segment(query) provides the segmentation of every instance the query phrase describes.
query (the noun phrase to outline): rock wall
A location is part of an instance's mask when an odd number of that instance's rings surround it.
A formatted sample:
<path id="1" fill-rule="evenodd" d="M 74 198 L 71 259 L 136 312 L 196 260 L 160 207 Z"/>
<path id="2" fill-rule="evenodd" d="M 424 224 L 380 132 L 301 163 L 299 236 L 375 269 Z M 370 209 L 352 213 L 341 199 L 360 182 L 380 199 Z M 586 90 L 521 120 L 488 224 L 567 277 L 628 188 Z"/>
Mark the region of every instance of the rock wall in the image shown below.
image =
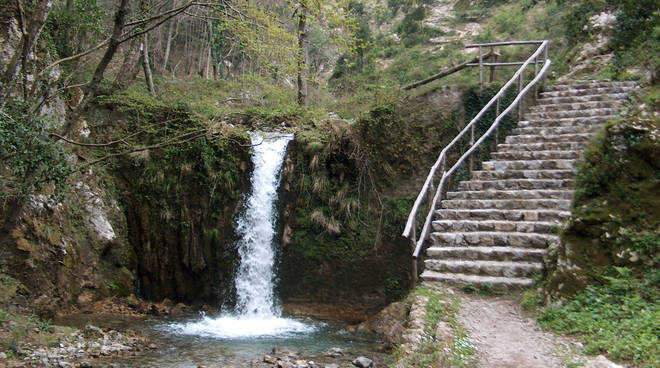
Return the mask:
<path id="1" fill-rule="evenodd" d="M 601 282 L 601 276 L 611 266 L 632 268 L 637 277 L 657 267 L 660 257 L 660 121 L 656 113 L 648 111 L 651 106 L 642 106 L 641 110 L 634 113 L 623 121 L 608 125 L 586 151 L 577 176 L 573 213 L 568 225 L 561 236 L 561 245 L 554 251 L 548 268 L 549 282 L 548 295 L 568 295 L 582 289 L 588 284 Z"/>
<path id="2" fill-rule="evenodd" d="M 125 210 L 129 233 L 129 239 L 136 252 L 138 265 L 137 293 L 148 300 L 159 301 L 168 298 L 174 301 L 188 303 L 212 303 L 216 305 L 227 295 L 236 253 L 232 248 L 234 215 L 240 203 L 241 194 L 248 189 L 249 171 L 249 149 L 236 144 L 222 145 L 212 139 L 202 138 L 193 143 L 131 158 L 121 162 L 115 173 L 121 193 L 120 200 Z"/>
<path id="3" fill-rule="evenodd" d="M 128 296 L 132 291 L 136 267 L 135 255 L 127 240 L 127 231 L 123 214 L 112 197 L 108 195 L 107 188 L 89 175 L 85 175 L 64 196 L 55 196 L 50 188 L 31 196 L 24 208 L 22 218 L 12 231 L 7 241 L 0 245 L 0 268 L 1 288 L 0 307 L 9 311 L 35 313 L 44 318 L 52 318 L 56 313 L 89 308 L 95 301 L 110 296 Z"/>

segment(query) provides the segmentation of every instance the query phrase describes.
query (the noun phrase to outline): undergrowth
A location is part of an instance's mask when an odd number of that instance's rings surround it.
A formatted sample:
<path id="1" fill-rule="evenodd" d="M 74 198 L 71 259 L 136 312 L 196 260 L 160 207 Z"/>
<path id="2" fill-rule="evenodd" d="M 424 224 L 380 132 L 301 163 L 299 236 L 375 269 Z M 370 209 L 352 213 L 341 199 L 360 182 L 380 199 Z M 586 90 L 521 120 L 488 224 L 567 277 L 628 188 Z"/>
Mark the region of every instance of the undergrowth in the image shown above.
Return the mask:
<path id="1" fill-rule="evenodd" d="M 538 316 L 542 328 L 551 328 L 562 333 L 577 335 L 585 344 L 585 354 L 605 354 L 612 359 L 629 362 L 635 367 L 646 368 L 657 367 L 660 361 L 660 304 L 656 301 L 660 300 L 660 273 L 657 269 L 649 272 L 647 278 L 641 279 L 635 278 L 630 268 L 613 267 L 603 274 L 604 283 L 597 285 L 588 285 L 585 290 L 578 293 L 563 305 L 551 305 L 541 310 Z"/>
<path id="2" fill-rule="evenodd" d="M 445 367 L 468 368 L 475 366 L 475 350 L 467 338 L 466 330 L 457 322 L 457 314 L 460 307 L 459 298 L 419 286 L 411 295 L 425 296 L 427 299 L 424 334 L 419 345 L 410 355 L 404 356 L 404 346 L 399 348 L 397 361 L 408 367 L 432 367 L 436 368 Z M 441 333 L 448 327 L 451 331 L 452 336 L 447 336 Z"/>

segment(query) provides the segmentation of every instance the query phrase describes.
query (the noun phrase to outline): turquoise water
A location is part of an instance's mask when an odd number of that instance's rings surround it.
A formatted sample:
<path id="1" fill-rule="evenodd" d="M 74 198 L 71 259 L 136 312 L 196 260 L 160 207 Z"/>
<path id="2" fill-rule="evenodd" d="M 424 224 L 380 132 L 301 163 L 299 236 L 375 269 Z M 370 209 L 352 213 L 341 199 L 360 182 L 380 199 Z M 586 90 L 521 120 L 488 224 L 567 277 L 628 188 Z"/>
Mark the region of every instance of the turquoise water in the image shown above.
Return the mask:
<path id="1" fill-rule="evenodd" d="M 250 367 L 253 360 L 261 361 L 264 355 L 271 354 L 273 347 L 280 346 L 300 353 L 300 360 L 313 361 L 318 365 L 333 363 L 345 366 L 349 360 L 361 355 L 382 361 L 388 360 L 385 354 L 377 352 L 380 343 L 376 336 L 349 332 L 341 322 L 326 322 L 310 319 L 294 318 L 288 319 L 307 327 L 304 331 L 294 331 L 288 330 L 282 334 L 256 337 L 222 337 L 204 333 L 195 335 L 176 327 L 204 323 L 204 316 L 191 316 L 178 318 L 156 317 L 135 317 L 119 315 L 97 314 L 87 314 L 70 316 L 56 321 L 57 324 L 82 328 L 87 323 L 102 327 L 124 331 L 130 329 L 140 331 L 159 348 L 129 355 L 97 359 L 98 364 L 118 364 L 123 367 Z M 325 356 L 324 352 L 336 347 L 342 349 L 347 357 L 342 361 Z"/>

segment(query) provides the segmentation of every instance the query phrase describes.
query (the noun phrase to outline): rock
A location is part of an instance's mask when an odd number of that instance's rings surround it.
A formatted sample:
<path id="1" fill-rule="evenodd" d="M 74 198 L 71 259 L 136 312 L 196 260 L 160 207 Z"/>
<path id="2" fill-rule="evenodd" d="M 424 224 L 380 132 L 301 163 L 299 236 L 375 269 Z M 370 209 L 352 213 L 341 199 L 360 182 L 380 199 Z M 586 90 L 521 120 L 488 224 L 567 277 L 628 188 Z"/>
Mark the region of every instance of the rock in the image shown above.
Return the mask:
<path id="1" fill-rule="evenodd" d="M 589 359 L 582 368 L 623 368 L 623 367 L 617 364 L 612 362 L 602 355 L 597 356 L 599 357 Z"/>
<path id="2" fill-rule="evenodd" d="M 331 349 L 327 351 L 325 355 L 331 357 L 336 358 L 344 356 L 344 352 L 339 348 L 331 348 Z"/>
<path id="3" fill-rule="evenodd" d="M 148 345 L 148 348 L 152 350 L 156 349 L 158 348 L 156 344 L 151 343 L 151 344 Z"/>
<path id="4" fill-rule="evenodd" d="M 297 360 L 294 365 L 294 368 L 309 368 L 309 366 L 307 362 L 303 360 Z"/>
<path id="5" fill-rule="evenodd" d="M 268 355 L 264 355 L 263 360 L 263 362 L 270 364 L 274 364 L 273 365 L 277 363 L 277 360 L 274 358 Z"/>
<path id="6" fill-rule="evenodd" d="M 289 349 L 280 346 L 276 346 L 272 348 L 272 353 L 276 355 L 286 356 L 291 357 L 297 357 L 298 353 Z"/>
<path id="7" fill-rule="evenodd" d="M 6 353 L 2 352 L 0 352 L 0 359 L 4 360 L 8 358 L 7 357 Z"/>
<path id="8" fill-rule="evenodd" d="M 332 363 L 334 364 L 328 364 L 323 367 L 325 368 L 339 368 L 339 366 L 340 365 L 336 364 Z"/>
<path id="9" fill-rule="evenodd" d="M 287 361 L 278 361 L 277 366 L 279 368 L 293 368 L 293 364 Z"/>
<path id="10" fill-rule="evenodd" d="M 359 357 L 352 361 L 353 365 L 359 368 L 370 368 L 374 366 L 374 362 L 370 359 L 365 357 Z"/>
<path id="11" fill-rule="evenodd" d="M 406 319 L 406 307 L 404 302 L 396 302 L 390 304 L 375 316 L 357 326 L 357 331 L 364 332 L 369 332 L 382 334 L 386 343 L 390 345 L 398 344 L 402 342 L 402 337 L 404 330 L 404 322 Z"/>
<path id="12" fill-rule="evenodd" d="M 435 334 L 436 338 L 437 339 L 441 341 L 447 341 L 447 342 L 452 340 L 454 336 L 454 333 L 452 329 L 446 322 L 440 321 L 439 320 L 436 330 Z"/>
<path id="13" fill-rule="evenodd" d="M 93 325 L 89 324 L 85 326 L 84 332 L 87 337 L 96 338 L 101 338 L 105 337 L 105 334 L 102 329 Z"/>

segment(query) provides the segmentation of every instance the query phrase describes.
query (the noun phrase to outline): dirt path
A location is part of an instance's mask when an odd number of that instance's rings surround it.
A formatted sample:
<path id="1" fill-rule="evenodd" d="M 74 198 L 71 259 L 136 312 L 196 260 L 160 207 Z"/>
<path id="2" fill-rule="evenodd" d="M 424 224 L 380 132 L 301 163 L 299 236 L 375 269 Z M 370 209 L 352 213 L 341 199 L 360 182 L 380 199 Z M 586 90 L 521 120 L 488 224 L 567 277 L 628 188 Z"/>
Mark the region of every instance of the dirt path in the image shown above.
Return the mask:
<path id="1" fill-rule="evenodd" d="M 525 317 L 522 312 L 519 301 L 514 297 L 509 296 L 499 297 L 484 297 L 472 295 L 461 295 L 461 306 L 458 318 L 460 323 L 465 327 L 470 340 L 477 351 L 477 359 L 481 368 L 565 368 L 566 364 L 573 361 L 571 354 L 571 343 L 564 338 L 542 331 L 535 320 Z"/>

